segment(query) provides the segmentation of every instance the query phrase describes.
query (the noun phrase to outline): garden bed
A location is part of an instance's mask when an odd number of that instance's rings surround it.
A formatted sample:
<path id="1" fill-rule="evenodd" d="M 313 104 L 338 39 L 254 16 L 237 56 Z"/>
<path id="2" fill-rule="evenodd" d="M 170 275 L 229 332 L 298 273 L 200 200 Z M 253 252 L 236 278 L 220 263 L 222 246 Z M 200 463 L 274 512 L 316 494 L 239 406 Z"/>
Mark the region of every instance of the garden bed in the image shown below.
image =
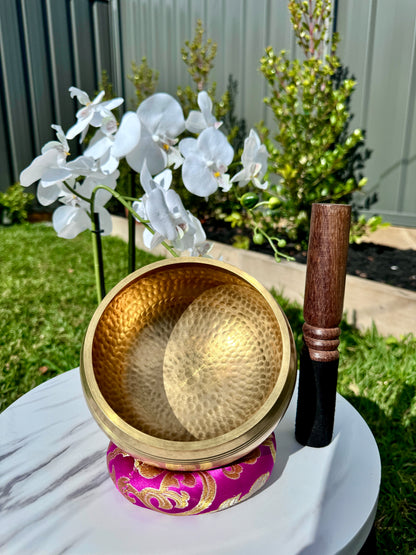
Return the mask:
<path id="1" fill-rule="evenodd" d="M 348 274 L 413 291 L 416 291 L 416 251 L 412 249 L 403 250 L 369 242 L 351 245 L 349 249 L 347 268 Z M 232 244 L 235 236 L 238 232 L 225 222 L 214 220 L 209 220 L 203 225 L 208 238 L 226 244 Z M 249 249 L 271 255 L 273 254 L 270 247 L 265 244 L 260 246 L 252 243 Z M 298 252 L 293 250 L 289 253 L 300 263 L 305 264 L 307 256 L 305 251 Z"/>

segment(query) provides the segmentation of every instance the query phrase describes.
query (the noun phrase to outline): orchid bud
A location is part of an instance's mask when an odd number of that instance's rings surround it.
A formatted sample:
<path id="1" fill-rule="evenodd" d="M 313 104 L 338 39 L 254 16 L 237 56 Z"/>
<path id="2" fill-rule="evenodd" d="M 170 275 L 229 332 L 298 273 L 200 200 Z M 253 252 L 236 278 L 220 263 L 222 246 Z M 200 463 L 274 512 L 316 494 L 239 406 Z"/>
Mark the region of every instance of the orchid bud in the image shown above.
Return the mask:
<path id="1" fill-rule="evenodd" d="M 259 200 L 259 198 L 257 194 L 252 192 L 247 192 L 240 198 L 240 202 L 243 207 L 249 209 L 251 209 L 255 207 Z"/>
<path id="2" fill-rule="evenodd" d="M 277 197 L 270 197 L 268 201 L 268 207 L 271 209 L 273 209 L 277 207 L 281 204 L 281 200 Z"/>
<path id="3" fill-rule="evenodd" d="M 262 245 L 264 242 L 264 237 L 261 232 L 257 232 L 253 234 L 253 240 L 254 244 L 258 245 Z"/>

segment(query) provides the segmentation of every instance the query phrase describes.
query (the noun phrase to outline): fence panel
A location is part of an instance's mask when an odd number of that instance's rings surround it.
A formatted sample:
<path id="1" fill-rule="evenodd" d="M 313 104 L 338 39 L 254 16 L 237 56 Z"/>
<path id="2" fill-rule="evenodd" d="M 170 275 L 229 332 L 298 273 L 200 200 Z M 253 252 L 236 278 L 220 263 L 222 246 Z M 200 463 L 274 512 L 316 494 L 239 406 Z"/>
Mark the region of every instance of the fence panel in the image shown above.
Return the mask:
<path id="1" fill-rule="evenodd" d="M 367 145 L 373 152 L 365 171 L 369 179 L 367 197 L 377 193 L 378 200 L 367 213 L 379 213 L 395 224 L 416 226 L 416 142 L 414 112 L 416 81 L 415 33 L 416 7 L 414 0 L 402 0 L 396 3 L 389 0 L 340 0 L 335 3 L 335 20 L 342 39 L 338 52 L 343 63 L 359 81 L 353 96 L 352 110 L 355 115 L 353 125 L 367 129 Z M 267 85 L 259 70 L 259 60 L 266 46 L 272 45 L 276 52 L 286 48 L 293 58 L 299 54 L 291 27 L 286 0 L 135 0 L 112 0 L 120 6 L 123 75 L 123 85 L 129 97 L 133 97 L 133 88 L 126 78 L 132 60 L 140 61 L 142 56 L 147 56 L 150 65 L 160 71 L 159 89 L 174 94 L 177 86 L 189 83 L 185 66 L 180 58 L 180 49 L 186 39 L 192 39 L 197 18 L 202 18 L 207 35 L 218 43 L 218 53 L 212 77 L 218 84 L 217 90 L 220 94 L 226 89 L 229 73 L 238 81 L 239 92 L 236 104 L 237 116 L 245 118 L 249 128 L 264 119 L 269 127 L 274 126 L 271 111 L 264 106 L 262 99 L 267 93 Z"/>
<path id="2" fill-rule="evenodd" d="M 16 8 L 15 3 L 10 0 L 6 0 L 2 5 L 0 23 L 0 46 L 2 85 L 1 94 L 5 110 L 4 117 L 7 122 L 7 140 L 10 148 L 4 153 L 0 153 L 0 157 L 6 154 L 10 155 L 8 166 L 13 168 L 22 167 L 30 159 L 32 151 L 32 128 L 30 118 L 30 112 L 25 77 L 25 68 L 22 62 L 25 57 L 20 41 L 21 23 L 21 15 Z M 8 188 L 8 176 L 2 175 L 1 187 Z M 6 167 L 6 163 L 1 160 L 0 167 Z"/>
<path id="3" fill-rule="evenodd" d="M 73 124 L 77 104 L 69 97 L 68 88 L 73 84 L 93 95 L 97 90 L 102 70 L 106 69 L 112 79 L 112 66 L 110 20 L 110 5 L 108 0 L 1 0 L 0 15 L 0 125 L 0 167 L 2 176 L 0 189 L 4 190 L 18 178 L 20 172 L 39 153 L 42 145 L 55 136 L 50 126 L 53 122 L 59 124 L 66 130 Z"/>
<path id="4" fill-rule="evenodd" d="M 72 0 L 71 5 L 71 16 L 73 40 L 73 54 L 75 66 L 75 77 L 77 82 L 82 82 L 87 91 L 93 91 L 96 87 L 95 68 L 94 51 L 95 47 L 94 42 L 94 31 L 92 23 L 92 13 L 90 9 L 90 5 L 83 0 Z"/>
<path id="5" fill-rule="evenodd" d="M 37 152 L 41 149 L 42 143 L 42 138 L 49 133 L 49 126 L 54 118 L 51 83 L 47 64 L 39 63 L 39 52 L 47 52 L 47 45 L 45 39 L 46 33 L 42 2 L 39 0 L 25 0 L 22 4 L 22 18 L 25 50 L 25 54 L 27 61 L 27 75 L 26 80 L 28 88 L 26 94 L 28 95 L 33 135 L 33 146 Z"/>
<path id="6" fill-rule="evenodd" d="M 112 81 L 115 82 L 115 77 L 113 69 L 112 48 L 112 40 L 111 20 L 108 2 L 94 2 L 93 5 L 92 14 L 93 30 L 92 37 L 94 49 L 96 69 L 95 70 L 99 81 L 103 71 L 112 73 Z"/>
<path id="7" fill-rule="evenodd" d="M 339 2 L 338 27 L 342 40 L 339 49 L 340 58 L 356 77 L 358 85 L 353 97 L 352 110 L 355 115 L 353 123 L 367 130 L 366 144 L 373 151 L 365 169 L 369 179 L 366 191 L 368 195 L 377 194 L 378 200 L 367 213 L 380 213 L 387 221 L 402 225 L 416 226 L 416 124 L 414 114 L 416 87 L 416 3 L 412 0 L 393 2 L 386 0 L 353 0 L 349 2 Z"/>
<path id="8" fill-rule="evenodd" d="M 218 51 L 210 81 L 216 81 L 218 96 L 225 92 L 230 74 L 237 82 L 239 91 L 236 100 L 237 113 L 252 125 L 263 119 L 269 120 L 271 116 L 262 101 L 267 91 L 266 82 L 259 72 L 259 61 L 267 45 L 271 43 L 278 49 L 285 48 L 292 51 L 294 46 L 286 0 L 174 0 L 112 0 L 119 10 L 121 34 L 123 88 L 132 108 L 134 101 L 134 89 L 127 77 L 131 72 L 131 61 L 139 63 L 144 55 L 147 59 L 148 64 L 159 72 L 158 90 L 175 94 L 177 87 L 192 84 L 180 51 L 186 40 L 193 38 L 197 20 L 202 19 L 206 33 L 204 38 L 211 37 L 218 45 Z"/>

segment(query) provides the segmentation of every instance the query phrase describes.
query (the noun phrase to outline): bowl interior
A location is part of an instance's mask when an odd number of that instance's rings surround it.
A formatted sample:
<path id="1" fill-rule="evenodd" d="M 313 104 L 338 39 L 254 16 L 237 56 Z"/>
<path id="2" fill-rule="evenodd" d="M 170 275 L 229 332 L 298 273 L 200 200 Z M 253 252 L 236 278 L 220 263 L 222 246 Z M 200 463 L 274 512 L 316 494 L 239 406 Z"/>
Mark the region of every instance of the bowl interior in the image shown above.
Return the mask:
<path id="1" fill-rule="evenodd" d="M 273 391 L 280 373 L 283 348 L 281 330 L 275 315 L 266 299 L 253 285 L 239 275 L 215 264 L 185 264 L 163 265 L 139 276 L 129 283 L 112 298 L 99 319 L 95 330 L 92 349 L 92 359 L 95 378 L 102 395 L 116 414 L 134 428 L 153 437 L 169 440 L 189 442 L 214 438 L 237 428 L 259 410 Z"/>

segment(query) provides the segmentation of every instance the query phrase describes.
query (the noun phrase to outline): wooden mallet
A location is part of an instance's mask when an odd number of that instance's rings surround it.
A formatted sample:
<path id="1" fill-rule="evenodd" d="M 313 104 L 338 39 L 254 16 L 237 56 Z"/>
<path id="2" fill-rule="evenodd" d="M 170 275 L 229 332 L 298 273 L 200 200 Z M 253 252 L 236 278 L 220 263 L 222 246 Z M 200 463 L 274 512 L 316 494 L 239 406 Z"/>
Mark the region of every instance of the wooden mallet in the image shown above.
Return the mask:
<path id="1" fill-rule="evenodd" d="M 339 354 L 338 350 L 340 331 L 339 325 L 342 318 L 348 250 L 351 212 L 351 207 L 347 205 L 327 204 L 313 204 L 312 208 L 305 288 L 303 338 L 304 343 L 300 358 L 299 385 L 295 435 L 299 443 L 314 447 L 323 447 L 331 442 L 333 433 Z"/>

